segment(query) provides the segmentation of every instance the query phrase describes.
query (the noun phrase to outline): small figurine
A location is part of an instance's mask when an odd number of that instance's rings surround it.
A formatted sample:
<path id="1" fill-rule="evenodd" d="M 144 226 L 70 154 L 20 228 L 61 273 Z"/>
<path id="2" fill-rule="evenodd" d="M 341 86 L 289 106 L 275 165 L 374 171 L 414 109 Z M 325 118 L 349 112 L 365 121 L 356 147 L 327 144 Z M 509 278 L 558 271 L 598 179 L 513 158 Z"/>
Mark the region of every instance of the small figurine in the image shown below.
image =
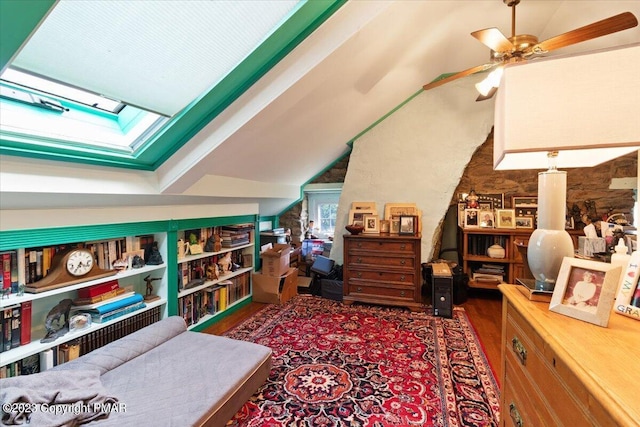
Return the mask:
<path id="1" fill-rule="evenodd" d="M 208 265 L 206 270 L 206 274 L 207 280 L 217 280 L 219 277 L 219 268 L 217 264 L 213 263 L 209 265 Z"/>
<path id="2" fill-rule="evenodd" d="M 224 256 L 218 260 L 218 265 L 220 268 L 220 273 L 224 273 L 226 271 L 231 271 L 232 267 L 231 254 L 231 252 L 227 252 Z"/>
<path id="3" fill-rule="evenodd" d="M 45 328 L 47 332 L 44 338 L 41 339 L 40 343 L 48 343 L 66 334 L 69 330 L 69 314 L 72 303 L 72 299 L 64 299 L 51 309 L 47 315 L 45 323 Z M 60 325 L 60 319 L 64 316 L 64 322 Z"/>
<path id="4" fill-rule="evenodd" d="M 144 300 L 148 302 L 156 300 L 160 298 L 158 295 L 154 295 L 153 292 L 153 287 L 152 282 L 156 280 L 161 280 L 161 278 L 152 278 L 148 274 L 144 279 L 146 283 L 146 293 L 144 297 Z"/>
<path id="5" fill-rule="evenodd" d="M 158 248 L 158 242 L 154 242 L 149 245 L 145 251 L 145 263 L 148 265 L 159 265 L 163 264 L 163 260 L 160 252 Z"/>
<path id="6" fill-rule="evenodd" d="M 141 268 L 145 266 L 145 263 L 143 258 L 138 255 L 135 255 L 132 260 L 132 265 L 130 266 L 134 269 Z"/>

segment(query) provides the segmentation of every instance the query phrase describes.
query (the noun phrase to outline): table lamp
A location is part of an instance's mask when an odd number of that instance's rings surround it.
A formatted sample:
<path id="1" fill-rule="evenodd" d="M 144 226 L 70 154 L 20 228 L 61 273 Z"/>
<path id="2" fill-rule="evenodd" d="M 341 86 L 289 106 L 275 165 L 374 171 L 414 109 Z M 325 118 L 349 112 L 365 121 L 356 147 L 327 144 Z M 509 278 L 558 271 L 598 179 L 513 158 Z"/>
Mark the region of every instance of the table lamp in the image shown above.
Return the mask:
<path id="1" fill-rule="evenodd" d="M 530 169 L 548 169 L 538 174 L 538 227 L 530 237 L 527 253 L 529 267 L 536 280 L 536 289 L 553 290 L 559 269 L 565 256 L 573 256 L 573 242 L 565 230 L 566 210 L 566 173 L 557 168 L 594 166 L 640 149 L 640 125 L 637 120 L 640 106 L 640 42 L 615 48 L 600 50 L 584 54 L 560 56 L 521 63 L 508 64 L 504 68 L 502 82 L 496 99 L 494 134 L 494 170 Z"/>

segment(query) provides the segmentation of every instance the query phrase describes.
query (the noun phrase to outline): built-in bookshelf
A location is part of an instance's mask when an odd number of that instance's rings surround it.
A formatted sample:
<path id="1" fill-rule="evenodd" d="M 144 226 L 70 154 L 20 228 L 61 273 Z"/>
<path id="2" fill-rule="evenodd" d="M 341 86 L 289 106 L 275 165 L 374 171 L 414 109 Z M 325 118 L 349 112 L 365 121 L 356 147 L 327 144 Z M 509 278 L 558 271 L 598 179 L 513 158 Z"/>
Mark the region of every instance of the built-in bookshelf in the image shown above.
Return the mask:
<path id="1" fill-rule="evenodd" d="M 3 264 L 2 296 L 0 300 L 0 377 L 21 371 L 23 365 L 32 365 L 36 355 L 58 354 L 59 349 L 77 348 L 76 356 L 91 350 L 87 337 L 100 337 L 99 342 L 106 343 L 107 339 L 117 339 L 116 331 L 133 330 L 121 327 L 134 319 L 159 319 L 167 316 L 168 278 L 166 273 L 167 239 L 167 221 L 157 221 L 148 223 L 118 224 L 12 231 L 1 232 L 0 253 L 14 260 Z M 79 248 L 89 251 L 95 267 L 105 271 L 105 276 L 80 276 L 72 281 L 62 280 L 50 287 L 38 288 L 39 284 L 62 269 L 66 259 L 60 256 Z M 109 317 L 99 317 L 93 310 L 64 302 L 69 301 L 77 302 L 84 291 L 107 287 L 114 289 L 113 295 L 131 296 L 143 300 L 134 305 L 123 305 L 120 310 L 111 312 Z M 62 315 L 50 324 L 50 328 L 57 329 L 66 323 L 65 314 L 70 318 L 81 313 L 92 319 L 89 326 L 81 328 L 72 323 L 70 330 L 48 340 L 43 340 L 47 334 L 46 322 L 53 309 L 59 307 Z M 145 247 L 150 245 L 157 249 L 161 259 L 158 263 L 141 265 L 140 259 L 144 260 Z M 147 290 L 147 279 L 153 277 L 153 294 L 157 297 L 152 301 L 143 301 Z M 136 254 L 139 258 L 135 266 L 130 263 Z M 145 322 L 137 321 L 140 327 Z"/>
<path id="2" fill-rule="evenodd" d="M 182 316 L 190 329 L 200 330 L 237 305 L 248 301 L 251 297 L 251 274 L 254 270 L 255 258 L 255 222 L 235 223 L 224 224 L 214 220 L 210 221 L 202 220 L 201 223 L 209 226 L 179 230 L 177 234 L 178 259 L 177 280 L 178 285 L 177 300 L 177 314 Z M 197 249 L 195 254 L 191 253 L 194 243 Z M 181 257 L 183 250 L 185 255 Z"/>

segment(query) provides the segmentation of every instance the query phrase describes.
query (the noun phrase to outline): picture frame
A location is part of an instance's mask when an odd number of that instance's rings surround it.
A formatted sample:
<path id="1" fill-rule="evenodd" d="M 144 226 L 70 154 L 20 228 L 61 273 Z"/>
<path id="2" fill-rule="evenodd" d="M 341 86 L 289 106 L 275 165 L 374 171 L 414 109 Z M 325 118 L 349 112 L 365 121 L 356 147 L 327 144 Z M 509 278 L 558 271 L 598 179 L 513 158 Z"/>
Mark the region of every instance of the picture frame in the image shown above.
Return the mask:
<path id="1" fill-rule="evenodd" d="M 585 259 L 565 257 L 562 262 L 548 310 L 604 327 L 607 326 L 614 303 L 614 299 L 621 272 L 621 267 L 607 263 Z"/>
<path id="2" fill-rule="evenodd" d="M 377 212 L 373 210 L 363 209 L 351 209 L 349 212 L 349 224 L 355 224 L 364 226 L 364 215 L 377 215 Z"/>
<path id="3" fill-rule="evenodd" d="M 464 202 L 459 202 L 457 203 L 458 211 L 458 226 L 462 228 L 464 227 L 465 219 L 465 213 L 466 203 Z"/>
<path id="4" fill-rule="evenodd" d="M 399 234 L 400 228 L 400 221 L 399 217 L 397 217 L 389 220 L 390 222 L 390 233 L 397 234 Z"/>
<path id="5" fill-rule="evenodd" d="M 504 203 L 504 193 L 483 193 L 478 195 L 478 202 L 480 207 L 482 207 L 483 203 L 491 202 L 492 206 L 491 209 L 500 209 L 505 208 Z"/>
<path id="6" fill-rule="evenodd" d="M 617 294 L 615 299 L 614 312 L 618 314 L 633 318 L 633 319 L 640 320 L 640 307 L 631 304 L 635 294 L 639 292 L 638 287 L 638 282 L 640 275 L 640 253 L 634 251 L 627 266 L 622 270 L 618 284 Z"/>
<path id="7" fill-rule="evenodd" d="M 518 229 L 532 229 L 534 228 L 535 218 L 534 216 L 516 216 L 515 219 L 515 228 Z"/>
<path id="8" fill-rule="evenodd" d="M 384 219 L 391 219 L 392 217 L 407 216 L 414 216 L 418 215 L 418 209 L 416 203 L 386 203 L 384 210 Z"/>
<path id="9" fill-rule="evenodd" d="M 574 218 L 570 216 L 569 216 L 566 218 L 565 227 L 566 230 L 573 230 L 575 229 L 575 225 Z"/>
<path id="10" fill-rule="evenodd" d="M 478 209 L 480 209 L 482 211 L 493 211 L 494 207 L 493 206 L 493 202 L 491 201 L 482 201 L 478 202 Z"/>
<path id="11" fill-rule="evenodd" d="M 494 214 L 493 210 L 484 210 L 480 209 L 479 211 L 478 222 L 479 227 L 484 228 L 494 228 L 495 220 Z"/>
<path id="12" fill-rule="evenodd" d="M 496 228 L 511 229 L 516 229 L 515 222 L 515 209 L 496 209 Z"/>
<path id="13" fill-rule="evenodd" d="M 478 228 L 479 226 L 478 220 L 479 210 L 477 209 L 465 209 L 464 214 L 464 228 Z"/>
<path id="14" fill-rule="evenodd" d="M 380 223 L 378 215 L 372 215 L 368 214 L 363 216 L 364 228 L 363 233 L 380 233 Z"/>
<path id="15" fill-rule="evenodd" d="M 538 199 L 537 195 L 514 195 L 511 199 L 511 206 L 513 209 L 520 208 L 535 208 L 537 211 L 538 203 Z"/>
<path id="16" fill-rule="evenodd" d="M 351 209 L 354 210 L 364 210 L 377 211 L 376 204 L 376 203 L 371 201 L 369 202 L 352 202 L 351 205 Z"/>
<path id="17" fill-rule="evenodd" d="M 404 235 L 415 235 L 417 228 L 417 217 L 413 215 L 400 215 L 399 218 L 399 234 Z"/>

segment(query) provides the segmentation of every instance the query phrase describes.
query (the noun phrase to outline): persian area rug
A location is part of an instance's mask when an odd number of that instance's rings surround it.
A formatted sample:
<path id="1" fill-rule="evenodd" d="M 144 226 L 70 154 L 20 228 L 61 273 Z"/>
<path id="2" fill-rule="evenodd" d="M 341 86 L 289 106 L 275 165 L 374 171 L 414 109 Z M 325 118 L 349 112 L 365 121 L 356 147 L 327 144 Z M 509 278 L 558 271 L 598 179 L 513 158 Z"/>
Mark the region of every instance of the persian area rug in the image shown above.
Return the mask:
<path id="1" fill-rule="evenodd" d="M 272 369 L 268 380 L 231 420 L 229 426 L 494 426 L 499 422 L 499 390 L 494 376 L 464 309 L 455 306 L 453 319 L 442 318 L 398 308 L 355 304 L 350 306 L 331 300 L 301 294 L 284 305 L 270 305 L 225 334 L 229 337 L 254 342 L 273 349 Z"/>

